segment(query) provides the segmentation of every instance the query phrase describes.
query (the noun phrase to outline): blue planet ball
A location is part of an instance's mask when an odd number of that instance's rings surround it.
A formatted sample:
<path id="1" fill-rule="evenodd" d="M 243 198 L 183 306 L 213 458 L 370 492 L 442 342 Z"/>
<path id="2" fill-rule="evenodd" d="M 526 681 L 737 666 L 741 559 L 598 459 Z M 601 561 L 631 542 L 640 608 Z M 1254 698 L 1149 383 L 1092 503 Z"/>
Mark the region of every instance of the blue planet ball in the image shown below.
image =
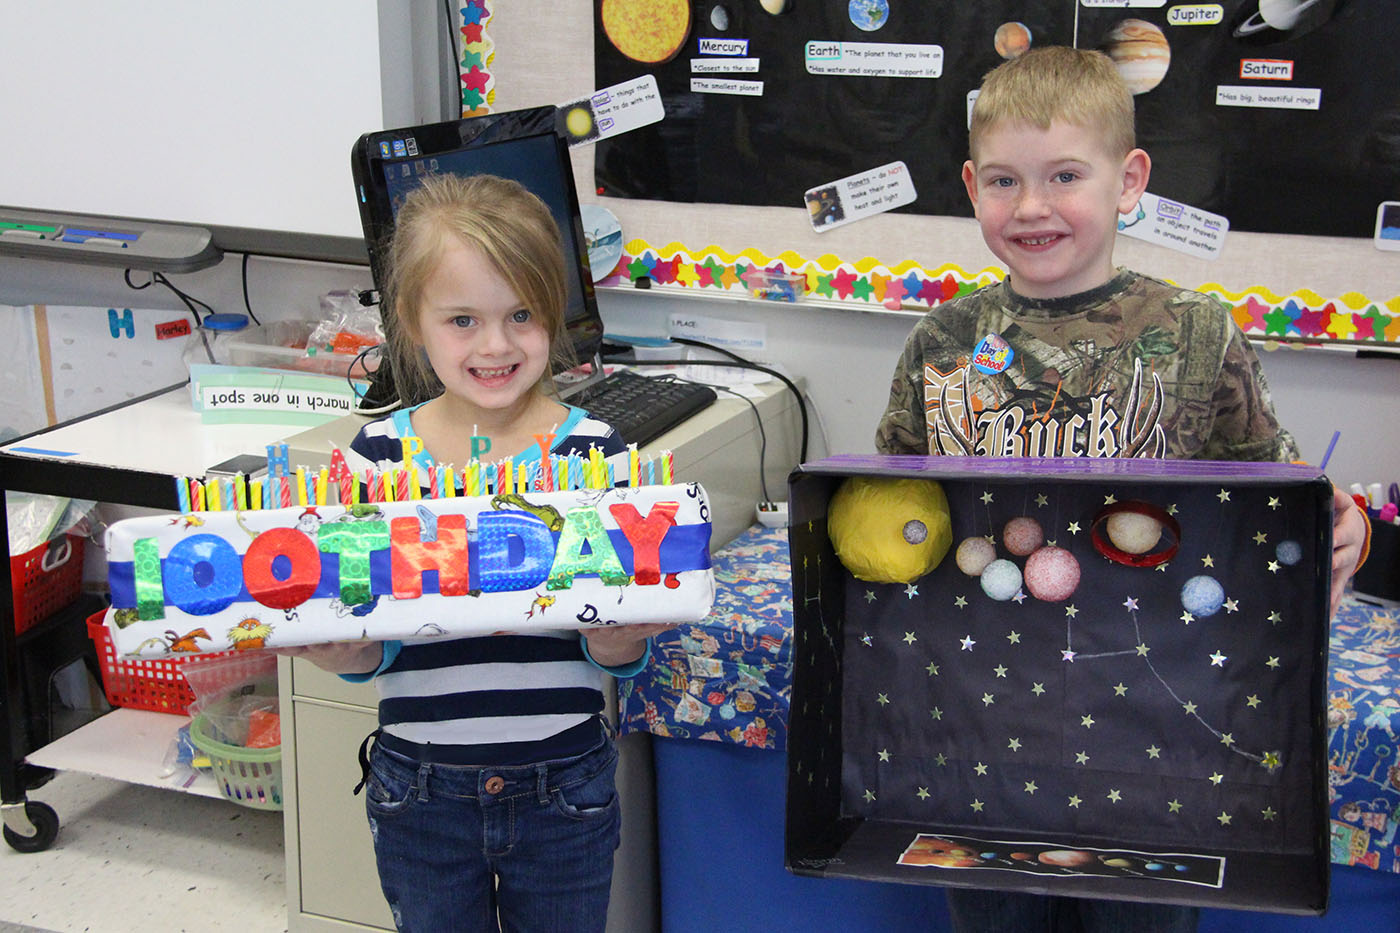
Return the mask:
<path id="1" fill-rule="evenodd" d="M 1181 589 L 1181 601 L 1184 608 L 1197 617 L 1208 617 L 1219 611 L 1223 604 L 1225 596 L 1221 583 L 1209 576 L 1201 575 L 1188 579 Z"/>
<path id="2" fill-rule="evenodd" d="M 998 559 L 988 564 L 983 570 L 980 578 L 981 586 L 986 595 L 995 600 L 1002 601 L 1009 600 L 1019 592 L 1022 584 L 1022 576 L 1020 568 L 1010 560 Z"/>
<path id="3" fill-rule="evenodd" d="M 1302 559 L 1302 546 L 1295 540 L 1285 540 L 1278 544 L 1276 550 L 1276 556 L 1281 563 L 1290 566 L 1296 565 Z"/>

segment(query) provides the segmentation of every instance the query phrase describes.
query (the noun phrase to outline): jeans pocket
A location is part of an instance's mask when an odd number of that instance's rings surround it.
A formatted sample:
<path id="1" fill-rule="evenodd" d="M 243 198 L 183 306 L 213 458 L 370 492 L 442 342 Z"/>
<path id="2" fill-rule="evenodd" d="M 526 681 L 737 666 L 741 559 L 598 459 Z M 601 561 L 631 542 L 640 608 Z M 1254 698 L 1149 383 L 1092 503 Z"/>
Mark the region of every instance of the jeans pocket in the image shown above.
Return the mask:
<path id="1" fill-rule="evenodd" d="M 369 774 L 366 783 L 366 807 L 370 814 L 378 816 L 391 816 L 401 812 L 408 807 L 415 795 L 416 785 L 416 771 L 395 760 L 377 747 L 371 750 Z"/>
<path id="2" fill-rule="evenodd" d="M 561 773 L 560 782 L 551 793 L 551 799 L 556 810 L 566 817 L 576 820 L 595 820 L 610 817 L 619 807 L 615 783 L 617 751 L 609 741 L 600 749 L 587 753 Z"/>

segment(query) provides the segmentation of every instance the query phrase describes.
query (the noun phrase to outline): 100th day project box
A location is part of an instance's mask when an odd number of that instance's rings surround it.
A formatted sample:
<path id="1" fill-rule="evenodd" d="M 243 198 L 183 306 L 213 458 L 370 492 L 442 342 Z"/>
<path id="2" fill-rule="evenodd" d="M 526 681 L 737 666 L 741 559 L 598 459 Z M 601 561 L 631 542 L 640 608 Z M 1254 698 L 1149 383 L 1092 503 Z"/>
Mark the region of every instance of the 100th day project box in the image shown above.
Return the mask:
<path id="1" fill-rule="evenodd" d="M 1315 914 L 1326 907 L 1329 877 L 1325 698 L 1332 514 L 1331 484 L 1306 465 L 1190 461 L 846 456 L 800 465 L 789 480 L 795 647 L 788 761 L 785 862 L 797 874 Z M 836 524 L 843 556 L 868 578 L 870 560 L 898 563 L 898 549 L 943 534 L 951 545 L 935 568 L 903 582 L 871 582 L 846 569 L 831 538 Z M 879 487 L 855 511 L 832 502 L 848 481 Z M 914 494 L 928 481 L 936 482 L 947 505 L 940 518 L 939 497 Z M 881 492 L 889 480 L 919 482 Z"/>

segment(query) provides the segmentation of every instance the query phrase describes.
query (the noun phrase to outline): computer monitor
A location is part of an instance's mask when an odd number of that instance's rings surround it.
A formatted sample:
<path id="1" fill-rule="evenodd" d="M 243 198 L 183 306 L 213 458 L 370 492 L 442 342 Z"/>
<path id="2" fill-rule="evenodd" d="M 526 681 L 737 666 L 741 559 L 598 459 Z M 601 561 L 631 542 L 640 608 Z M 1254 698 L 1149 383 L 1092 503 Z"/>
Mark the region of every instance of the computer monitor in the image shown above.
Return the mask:
<path id="1" fill-rule="evenodd" d="M 596 362 L 603 340 L 603 324 L 597 307 L 570 158 L 556 107 L 547 106 L 364 134 L 352 149 L 352 172 L 373 278 L 381 293 L 385 279 L 384 265 L 397 211 L 406 195 L 432 173 L 450 173 L 462 175 L 491 174 L 514 179 L 539 196 L 552 212 L 561 231 L 568 291 L 564 325 L 577 363 Z M 398 393 L 381 384 L 372 384 L 370 400 L 391 399 Z M 399 399 L 406 406 L 424 399 Z"/>

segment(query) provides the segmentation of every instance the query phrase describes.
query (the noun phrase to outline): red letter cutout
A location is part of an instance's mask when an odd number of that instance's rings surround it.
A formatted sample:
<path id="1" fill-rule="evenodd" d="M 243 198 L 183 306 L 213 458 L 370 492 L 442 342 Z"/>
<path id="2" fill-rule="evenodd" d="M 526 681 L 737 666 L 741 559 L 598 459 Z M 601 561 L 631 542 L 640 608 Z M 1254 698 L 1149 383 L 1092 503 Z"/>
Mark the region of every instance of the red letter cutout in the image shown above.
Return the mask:
<path id="1" fill-rule="evenodd" d="M 316 543 L 304 533 L 292 528 L 274 528 L 259 534 L 251 543 L 243 559 L 244 583 L 250 595 L 261 604 L 276 609 L 291 609 L 303 603 L 313 595 L 319 583 L 321 572 L 321 558 Z M 273 560 L 284 555 L 291 564 L 291 571 L 286 580 L 279 580 L 272 571 Z"/>
<path id="2" fill-rule="evenodd" d="M 654 585 L 660 582 L 659 546 L 670 529 L 676 524 L 675 517 L 680 505 L 676 502 L 656 502 L 644 520 L 633 505 L 626 503 L 619 503 L 608 506 L 610 512 L 633 549 L 633 570 L 634 580 L 637 585 Z"/>
<path id="3" fill-rule="evenodd" d="M 391 522 L 391 574 L 394 597 L 400 599 L 420 598 L 422 594 L 422 574 L 430 569 L 438 571 L 439 591 L 443 596 L 460 596 L 469 593 L 468 554 L 468 540 L 465 515 L 442 515 L 437 518 L 438 537 L 433 541 L 421 541 L 419 520 L 411 517 L 394 518 Z"/>

